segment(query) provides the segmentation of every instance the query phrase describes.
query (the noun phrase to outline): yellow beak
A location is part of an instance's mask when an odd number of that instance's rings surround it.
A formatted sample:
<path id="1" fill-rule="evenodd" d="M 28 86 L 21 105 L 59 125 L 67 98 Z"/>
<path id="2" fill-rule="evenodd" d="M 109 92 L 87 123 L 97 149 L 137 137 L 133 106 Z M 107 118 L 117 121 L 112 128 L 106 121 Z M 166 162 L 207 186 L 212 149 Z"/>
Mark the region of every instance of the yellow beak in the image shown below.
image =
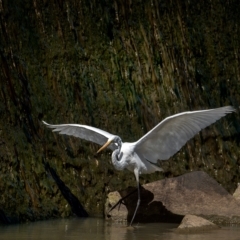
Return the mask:
<path id="1" fill-rule="evenodd" d="M 107 147 L 111 144 L 113 140 L 109 140 L 96 152 L 98 153 L 105 149 Z"/>

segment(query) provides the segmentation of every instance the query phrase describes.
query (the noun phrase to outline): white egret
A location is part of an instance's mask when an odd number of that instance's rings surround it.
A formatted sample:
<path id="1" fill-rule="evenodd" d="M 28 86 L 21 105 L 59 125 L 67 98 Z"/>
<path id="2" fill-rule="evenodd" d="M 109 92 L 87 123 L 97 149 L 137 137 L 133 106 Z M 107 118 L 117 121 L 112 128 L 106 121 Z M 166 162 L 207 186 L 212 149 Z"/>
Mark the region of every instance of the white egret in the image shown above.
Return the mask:
<path id="1" fill-rule="evenodd" d="M 137 141 L 132 143 L 122 142 L 121 138 L 118 136 L 97 128 L 85 125 L 73 124 L 69 124 L 51 125 L 43 121 L 49 128 L 54 128 L 53 132 L 59 132 L 59 134 L 64 134 L 73 136 L 93 142 L 103 146 L 96 152 L 98 153 L 108 147 L 113 151 L 112 156 L 112 162 L 115 168 L 118 170 L 128 169 L 134 173 L 137 182 L 138 194 L 138 199 L 135 211 L 129 226 L 131 227 L 140 203 L 140 198 L 139 175 L 152 173 L 156 171 L 164 171 L 155 164 L 160 160 L 167 160 L 182 148 L 189 139 L 190 139 L 202 129 L 215 122 L 227 114 L 236 110 L 231 106 L 223 107 L 214 109 L 195 111 L 190 111 L 177 114 L 166 118 L 157 125 Z"/>

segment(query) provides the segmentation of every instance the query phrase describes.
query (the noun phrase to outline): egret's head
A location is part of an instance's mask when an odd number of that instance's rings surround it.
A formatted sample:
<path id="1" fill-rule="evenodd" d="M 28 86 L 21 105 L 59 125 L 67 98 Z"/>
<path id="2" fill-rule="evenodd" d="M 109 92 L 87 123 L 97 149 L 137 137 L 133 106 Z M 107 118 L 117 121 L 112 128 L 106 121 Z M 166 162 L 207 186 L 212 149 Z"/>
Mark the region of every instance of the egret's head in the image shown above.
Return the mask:
<path id="1" fill-rule="evenodd" d="M 108 141 L 96 152 L 98 153 L 105 149 L 106 148 L 112 143 L 115 143 L 118 149 L 121 150 L 122 142 L 120 137 L 116 136 L 113 137 L 108 139 Z"/>

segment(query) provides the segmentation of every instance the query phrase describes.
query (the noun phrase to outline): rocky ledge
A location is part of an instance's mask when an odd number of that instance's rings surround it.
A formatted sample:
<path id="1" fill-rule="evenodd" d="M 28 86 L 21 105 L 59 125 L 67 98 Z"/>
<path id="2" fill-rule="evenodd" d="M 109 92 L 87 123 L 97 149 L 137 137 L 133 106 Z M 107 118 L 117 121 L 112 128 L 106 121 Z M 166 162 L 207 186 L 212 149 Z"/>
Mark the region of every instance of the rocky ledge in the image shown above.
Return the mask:
<path id="1" fill-rule="evenodd" d="M 201 217 L 217 224 L 224 224 L 228 223 L 240 224 L 240 202 L 236 196 L 238 196 L 239 189 L 236 190 L 236 194 L 233 196 L 226 191 L 217 181 L 204 172 L 200 171 L 195 171 L 178 177 L 161 180 L 146 184 L 141 187 L 141 203 L 134 222 L 174 222 L 179 223 L 183 220 L 184 216 L 193 215 Z M 111 219 L 117 221 L 128 221 L 131 219 L 135 209 L 137 200 L 137 193 L 136 188 L 129 188 L 122 191 L 109 193 L 105 210 L 107 219 Z M 117 205 L 110 213 L 109 211 L 121 198 L 134 191 L 136 191 L 124 200 L 123 204 Z"/>

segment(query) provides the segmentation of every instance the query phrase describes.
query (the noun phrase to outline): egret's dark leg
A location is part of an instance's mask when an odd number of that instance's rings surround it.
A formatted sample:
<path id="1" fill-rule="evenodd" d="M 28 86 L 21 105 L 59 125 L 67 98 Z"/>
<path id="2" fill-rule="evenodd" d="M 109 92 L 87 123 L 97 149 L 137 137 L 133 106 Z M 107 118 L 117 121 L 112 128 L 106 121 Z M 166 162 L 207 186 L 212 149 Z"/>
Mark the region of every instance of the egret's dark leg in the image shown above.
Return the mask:
<path id="1" fill-rule="evenodd" d="M 138 194 L 138 199 L 135 211 L 129 226 L 131 226 L 136 214 L 140 204 L 141 199 L 140 196 L 140 185 L 138 180 L 137 178 L 137 182 Z"/>
<path id="2" fill-rule="evenodd" d="M 119 206 L 118 210 L 120 208 L 121 204 L 122 204 L 126 205 L 123 203 L 124 199 L 128 198 L 128 197 L 137 191 L 137 189 L 135 189 L 135 190 L 131 192 L 122 198 L 113 206 L 111 208 L 108 212 L 108 214 L 115 208 L 117 208 L 115 207 L 119 205 Z"/>

